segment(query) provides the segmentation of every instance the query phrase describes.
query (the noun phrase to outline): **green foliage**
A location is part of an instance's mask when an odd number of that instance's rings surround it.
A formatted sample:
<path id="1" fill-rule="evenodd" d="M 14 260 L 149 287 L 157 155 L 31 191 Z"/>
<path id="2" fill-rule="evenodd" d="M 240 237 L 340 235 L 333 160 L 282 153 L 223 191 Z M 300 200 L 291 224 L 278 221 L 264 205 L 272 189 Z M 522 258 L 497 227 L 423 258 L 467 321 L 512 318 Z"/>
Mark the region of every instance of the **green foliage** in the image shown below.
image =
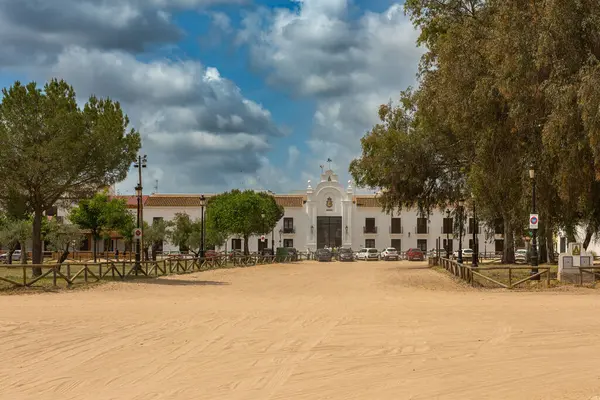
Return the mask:
<path id="1" fill-rule="evenodd" d="M 49 249 L 55 251 L 60 252 L 61 256 L 58 262 L 61 263 L 65 261 L 71 249 L 74 249 L 79 247 L 83 241 L 84 237 L 80 229 L 77 225 L 59 223 L 55 220 L 51 220 L 47 225 L 47 232 L 45 235 L 45 239 L 49 244 Z"/>
<path id="2" fill-rule="evenodd" d="M 149 249 L 152 250 L 152 259 L 155 260 L 156 258 L 156 252 L 160 243 L 167 239 L 168 235 L 168 230 L 169 224 L 161 220 L 156 220 L 150 225 L 144 221 L 143 235 L 143 239 L 144 251 L 148 252 Z"/>
<path id="3" fill-rule="evenodd" d="M 78 106 L 74 89 L 64 81 L 50 80 L 41 90 L 34 81 L 24 86 L 18 81 L 8 89 L 3 89 L 0 105 L 0 200 L 3 204 L 10 203 L 15 196 L 23 200 L 28 212 L 35 214 L 33 229 L 33 251 L 35 264 L 41 262 L 41 222 L 43 212 L 55 204 L 61 197 L 68 195 L 74 198 L 85 198 L 105 186 L 124 179 L 140 147 L 140 136 L 136 131 L 128 129 L 129 120 L 121 109 L 120 104 L 109 99 L 99 99 L 92 96 L 81 110 Z"/>
<path id="4" fill-rule="evenodd" d="M 244 252 L 248 254 L 248 238 L 253 235 L 265 234 L 271 231 L 284 214 L 283 207 L 277 205 L 274 197 L 266 193 L 261 193 L 249 190 L 244 191 L 234 190 L 209 198 L 207 208 L 207 226 L 211 239 L 217 242 L 222 239 L 221 244 L 227 236 L 236 235 L 244 238 Z"/>
<path id="5" fill-rule="evenodd" d="M 126 201 L 119 199 L 110 199 L 107 193 L 98 193 L 90 199 L 80 201 L 78 205 L 72 209 L 69 215 L 69 219 L 72 223 L 77 225 L 82 229 L 86 229 L 90 231 L 94 240 L 93 250 L 95 262 L 96 258 L 97 246 L 97 241 L 102 238 L 102 234 L 107 234 L 113 231 L 123 232 L 131 226 L 133 218 L 127 208 Z"/>
<path id="6" fill-rule="evenodd" d="M 19 244 L 21 248 L 21 263 L 27 263 L 27 244 L 31 236 L 31 222 L 27 220 L 8 219 L 4 218 L 0 227 L 0 242 L 8 248 L 9 258 L 9 263 L 12 262 L 11 256 Z"/>
<path id="7" fill-rule="evenodd" d="M 514 3 L 500 0 L 406 0 L 405 10 L 421 33 L 418 41 L 428 49 L 421 62 L 420 84 L 417 90 L 402 93 L 400 106 L 384 105 L 379 111 L 381 121 L 362 140 L 363 155 L 351 163 L 350 170 L 358 185 L 383 189 L 381 201 L 386 211 L 417 205 L 423 212 L 435 208 L 455 208 L 456 200 L 474 198 L 480 219 L 490 227 L 498 217 L 505 221 L 505 261 L 512 262 L 512 237 L 523 235 L 531 205 L 531 184 L 527 171 L 531 163 L 535 164 L 537 188 L 537 211 L 541 214 L 540 239 L 544 252 L 551 254 L 553 232 L 560 226 L 571 233 L 579 222 L 588 225 L 587 237 L 600 230 L 600 213 L 597 206 L 600 200 L 600 97 L 598 90 L 600 80 L 600 7 L 595 0 Z"/>
<path id="8" fill-rule="evenodd" d="M 166 233 L 166 236 L 172 244 L 178 246 L 181 251 L 185 251 L 189 250 L 197 254 L 200 247 L 201 223 L 201 219 L 192 220 L 188 214 L 184 213 L 176 213 L 174 218 L 168 224 L 169 229 Z"/>

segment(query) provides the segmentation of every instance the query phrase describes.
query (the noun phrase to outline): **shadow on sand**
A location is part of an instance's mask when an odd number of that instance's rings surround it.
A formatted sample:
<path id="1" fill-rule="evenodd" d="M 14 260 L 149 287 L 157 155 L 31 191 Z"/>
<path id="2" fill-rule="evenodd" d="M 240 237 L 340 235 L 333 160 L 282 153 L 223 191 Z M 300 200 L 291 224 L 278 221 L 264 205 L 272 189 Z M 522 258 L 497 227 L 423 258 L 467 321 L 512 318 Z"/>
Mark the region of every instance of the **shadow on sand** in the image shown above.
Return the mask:
<path id="1" fill-rule="evenodd" d="M 134 283 L 139 283 L 156 285 L 173 286 L 218 286 L 231 285 L 230 282 L 215 281 L 197 280 L 193 280 L 173 279 L 149 278 L 147 279 L 140 279 L 125 281 L 123 282 Z"/>

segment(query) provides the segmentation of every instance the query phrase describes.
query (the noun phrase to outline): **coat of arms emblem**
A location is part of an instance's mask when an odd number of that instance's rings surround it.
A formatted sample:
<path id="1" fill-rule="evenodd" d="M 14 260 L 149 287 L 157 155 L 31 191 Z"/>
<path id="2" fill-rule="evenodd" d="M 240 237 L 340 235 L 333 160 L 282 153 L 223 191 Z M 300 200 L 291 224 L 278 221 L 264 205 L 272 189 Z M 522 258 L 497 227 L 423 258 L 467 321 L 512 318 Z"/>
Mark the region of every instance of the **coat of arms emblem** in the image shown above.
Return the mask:
<path id="1" fill-rule="evenodd" d="M 333 201 L 331 197 L 328 197 L 326 201 L 326 207 L 328 208 L 332 208 L 333 206 Z"/>

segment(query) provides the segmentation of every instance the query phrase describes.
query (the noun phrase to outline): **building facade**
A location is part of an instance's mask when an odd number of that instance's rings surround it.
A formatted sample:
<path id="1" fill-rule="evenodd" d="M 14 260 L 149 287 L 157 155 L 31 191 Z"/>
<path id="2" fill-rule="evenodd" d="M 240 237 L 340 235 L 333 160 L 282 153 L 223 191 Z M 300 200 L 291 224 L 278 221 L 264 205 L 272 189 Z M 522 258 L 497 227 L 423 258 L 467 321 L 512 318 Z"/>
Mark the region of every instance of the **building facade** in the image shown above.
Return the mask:
<path id="1" fill-rule="evenodd" d="M 284 216 L 273 230 L 265 233 L 266 242 L 261 241 L 260 236 L 249 238 L 249 251 L 258 251 L 265 247 L 294 247 L 301 251 L 314 250 L 325 247 L 347 247 L 357 250 L 363 247 L 383 248 L 393 247 L 402 252 L 415 247 L 426 251 L 438 248 L 445 249 L 447 242 L 452 252 L 458 249 L 458 236 L 454 234 L 454 221 L 441 210 L 434 211 L 428 216 L 422 216 L 415 210 L 403 210 L 396 215 L 389 215 L 381 210 L 375 195 L 356 194 L 351 182 L 342 186 L 333 170 L 323 172 L 318 183 L 309 182 L 305 191 L 295 194 L 274 194 L 277 203 L 284 207 Z M 200 194 L 171 195 L 167 194 L 153 194 L 143 197 L 143 220 L 150 224 L 161 219 L 167 221 L 173 219 L 177 213 L 187 213 L 193 219 L 201 217 Z M 493 237 L 487 239 L 482 227 L 473 226 L 473 219 L 469 215 L 463 231 L 463 248 L 473 248 L 473 229 L 475 229 L 480 252 L 494 252 L 503 247 L 501 230 Z M 99 245 L 99 251 L 125 250 L 125 244 L 121 237 L 114 235 Z M 219 250 L 244 249 L 243 238 L 231 237 Z M 121 196 L 126 200 L 130 211 L 136 213 L 137 199 L 133 196 Z M 165 242 L 162 251 L 179 251 L 175 245 Z M 91 250 L 91 238 L 87 239 L 80 250 Z M 59 214 L 68 219 L 67 210 L 59 210 Z"/>

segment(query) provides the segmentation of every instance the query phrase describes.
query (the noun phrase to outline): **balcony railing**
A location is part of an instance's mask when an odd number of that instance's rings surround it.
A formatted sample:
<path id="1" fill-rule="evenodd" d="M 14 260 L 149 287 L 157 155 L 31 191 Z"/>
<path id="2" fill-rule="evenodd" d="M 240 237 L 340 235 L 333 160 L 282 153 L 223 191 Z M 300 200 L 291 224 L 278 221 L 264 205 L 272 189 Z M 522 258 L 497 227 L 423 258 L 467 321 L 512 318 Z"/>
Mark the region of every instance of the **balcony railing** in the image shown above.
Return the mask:
<path id="1" fill-rule="evenodd" d="M 374 226 L 370 227 L 363 227 L 363 233 L 368 234 L 377 234 L 377 226 Z"/>
<path id="2" fill-rule="evenodd" d="M 291 227 L 287 226 L 289 227 L 284 227 L 283 229 L 283 233 L 286 234 L 294 234 L 295 232 L 295 227 Z"/>
<path id="3" fill-rule="evenodd" d="M 414 230 L 416 234 L 428 234 L 429 232 L 429 227 L 417 226 Z"/>
<path id="4" fill-rule="evenodd" d="M 389 231 L 390 234 L 403 234 L 403 227 L 401 226 L 398 228 L 394 229 L 394 228 L 390 226 Z"/>

